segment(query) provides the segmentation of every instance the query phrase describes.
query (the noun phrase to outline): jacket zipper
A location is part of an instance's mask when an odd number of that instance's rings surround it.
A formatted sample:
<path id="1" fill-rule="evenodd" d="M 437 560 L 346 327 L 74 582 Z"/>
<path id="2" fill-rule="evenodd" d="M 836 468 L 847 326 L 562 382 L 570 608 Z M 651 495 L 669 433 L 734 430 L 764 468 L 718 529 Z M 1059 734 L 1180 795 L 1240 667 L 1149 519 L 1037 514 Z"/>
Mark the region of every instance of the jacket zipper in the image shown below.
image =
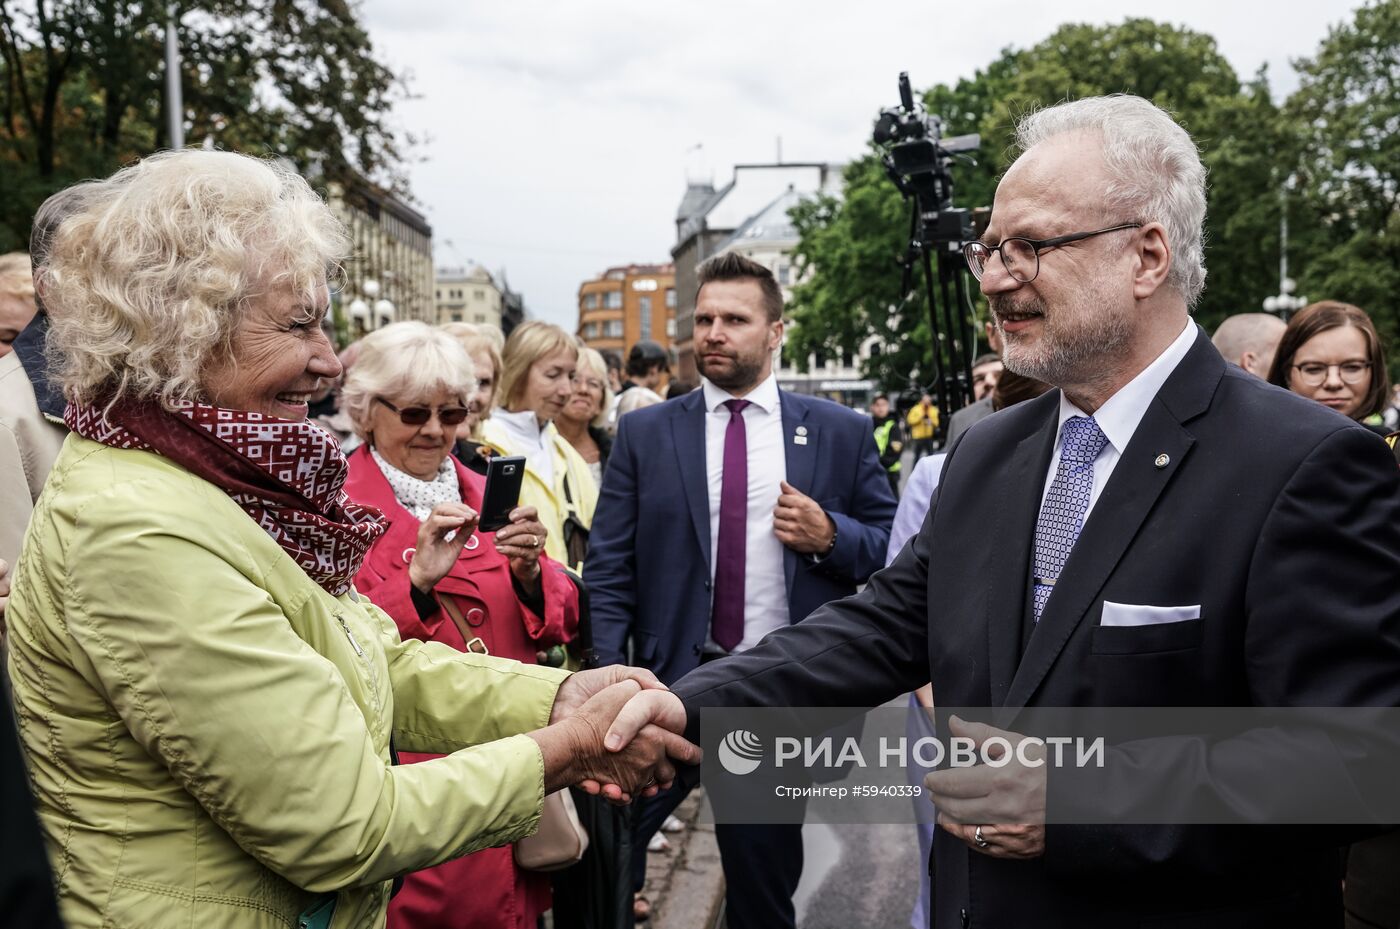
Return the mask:
<path id="1" fill-rule="evenodd" d="M 362 648 L 353 635 L 344 618 L 340 614 L 336 614 L 336 618 L 342 627 L 346 635 L 348 640 L 359 657 L 363 659 L 365 657 L 365 653 Z"/>

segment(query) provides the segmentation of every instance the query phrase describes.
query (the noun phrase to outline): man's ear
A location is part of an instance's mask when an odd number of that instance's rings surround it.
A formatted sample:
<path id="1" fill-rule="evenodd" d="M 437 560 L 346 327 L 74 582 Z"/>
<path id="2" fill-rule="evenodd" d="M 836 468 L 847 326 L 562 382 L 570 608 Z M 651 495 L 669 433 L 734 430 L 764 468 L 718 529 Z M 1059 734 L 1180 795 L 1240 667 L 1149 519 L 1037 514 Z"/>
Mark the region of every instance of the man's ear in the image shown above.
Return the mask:
<path id="1" fill-rule="evenodd" d="M 1250 373 L 1255 373 L 1254 366 L 1257 361 L 1258 357 L 1253 351 L 1246 351 L 1241 353 L 1239 360 L 1239 366 Z"/>
<path id="2" fill-rule="evenodd" d="M 769 344 L 770 352 L 775 352 L 782 346 L 785 330 L 785 321 L 780 319 L 775 322 L 770 324 L 770 335 Z"/>
<path id="3" fill-rule="evenodd" d="M 1136 299 L 1149 299 L 1165 282 L 1171 266 L 1172 255 L 1162 223 L 1153 222 L 1145 225 L 1138 231 L 1137 264 L 1133 281 L 1133 294 Z"/>

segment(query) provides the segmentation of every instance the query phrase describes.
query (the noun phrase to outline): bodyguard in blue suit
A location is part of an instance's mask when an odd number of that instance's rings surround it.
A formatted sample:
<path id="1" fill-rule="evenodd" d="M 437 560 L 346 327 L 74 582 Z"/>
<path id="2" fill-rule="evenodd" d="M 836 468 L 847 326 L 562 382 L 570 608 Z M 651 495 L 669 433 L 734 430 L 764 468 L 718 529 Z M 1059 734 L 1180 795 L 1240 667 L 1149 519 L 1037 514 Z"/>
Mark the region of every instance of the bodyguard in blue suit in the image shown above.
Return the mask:
<path id="1" fill-rule="evenodd" d="M 596 648 L 603 663 L 631 663 L 651 669 L 664 682 L 671 683 L 706 661 L 746 650 L 769 632 L 799 622 L 828 601 L 850 596 L 882 563 L 896 504 L 882 470 L 869 419 L 836 404 L 778 390 L 771 363 L 783 333 L 781 291 L 768 269 L 736 254 L 723 254 L 700 267 L 694 339 L 703 388 L 675 400 L 623 416 L 598 499 L 585 569 Z M 732 928 L 794 926 L 791 896 L 802 869 L 800 826 L 721 826 L 716 830 L 728 884 L 727 924 Z M 644 806 L 635 840 L 634 882 L 639 890 L 645 874 L 645 843 L 684 795 L 678 788 Z"/>

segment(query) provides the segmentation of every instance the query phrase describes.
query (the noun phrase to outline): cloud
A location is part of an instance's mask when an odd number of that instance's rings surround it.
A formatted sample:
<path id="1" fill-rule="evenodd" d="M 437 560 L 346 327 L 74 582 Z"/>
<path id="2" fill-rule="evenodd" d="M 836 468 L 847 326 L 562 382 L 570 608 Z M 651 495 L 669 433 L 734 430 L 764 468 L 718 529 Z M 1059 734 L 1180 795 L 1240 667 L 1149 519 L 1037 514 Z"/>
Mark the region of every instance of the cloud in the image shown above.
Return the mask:
<path id="1" fill-rule="evenodd" d="M 877 111 L 895 102 L 898 71 L 909 70 L 917 88 L 974 74 L 1008 46 L 1032 46 L 1064 22 L 1110 23 L 1135 15 L 1164 19 L 1215 35 L 1222 52 L 1245 79 L 1266 61 L 1276 90 L 1294 86 L 1287 60 L 1312 53 L 1330 25 L 1350 16 L 1354 0 L 1319 0 L 1280 16 L 1274 3 L 1181 0 L 1167 8 L 1140 0 L 1062 0 L 1054 4 L 992 0 L 971 4 L 920 4 L 723 0 L 701 4 L 591 0 L 587 3 L 408 0 L 367 0 L 362 9 L 374 42 L 394 68 L 411 71 L 415 99 L 403 103 L 395 119 L 409 131 L 430 137 L 410 171 L 413 190 L 433 223 L 439 264 L 473 261 L 506 269 L 534 315 L 574 328 L 578 285 L 611 264 L 668 260 L 675 233 L 673 220 L 688 172 L 707 164 L 719 184 L 728 181 L 734 163 L 772 160 L 780 137 L 785 159 L 844 161 L 861 154 Z"/>

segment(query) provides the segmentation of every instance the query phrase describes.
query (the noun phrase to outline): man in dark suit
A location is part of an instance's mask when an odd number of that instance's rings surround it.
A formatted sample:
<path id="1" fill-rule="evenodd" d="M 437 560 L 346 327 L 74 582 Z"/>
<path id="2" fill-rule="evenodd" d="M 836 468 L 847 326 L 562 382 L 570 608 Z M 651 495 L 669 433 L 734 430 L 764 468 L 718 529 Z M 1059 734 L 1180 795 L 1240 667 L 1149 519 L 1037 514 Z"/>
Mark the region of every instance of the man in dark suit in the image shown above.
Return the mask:
<path id="1" fill-rule="evenodd" d="M 671 689 L 630 703 L 616 721 L 609 745 L 651 718 L 695 728 L 704 706 L 874 706 L 929 679 L 939 705 L 999 707 L 1004 719 L 1027 707 L 1400 706 L 1400 481 L 1384 443 L 1348 420 L 1227 366 L 1187 313 L 1203 286 L 1204 171 L 1193 142 L 1167 115 L 1139 97 L 1115 96 L 1072 102 L 1032 114 L 1019 127 L 1023 154 L 999 183 L 989 228 L 967 255 L 1005 340 L 1006 367 L 1060 388 L 979 422 L 953 447 L 924 527 L 892 564 L 855 597 L 827 606 L 749 652 L 699 669 Z M 1306 927 L 1340 924 L 1339 829 L 1296 830 L 1198 826 L 1044 826 L 1047 800 L 1061 797 L 1045 767 L 1011 793 L 989 777 L 980 799 L 962 789 L 969 770 L 988 778 L 985 768 L 934 773 L 929 786 L 941 819 L 933 853 L 935 926 Z M 1219 757 L 1197 742 L 1162 742 L 1170 751 L 1133 770 L 1144 796 L 1175 791 L 1239 813 L 1242 796 L 1221 788 Z M 973 819 L 966 811 L 999 804 L 1016 812 L 1001 819 Z M 1324 786 L 1342 794 L 1354 787 L 1338 763 Z"/>
<path id="2" fill-rule="evenodd" d="M 747 650 L 772 631 L 798 623 L 826 602 L 849 595 L 881 566 L 896 503 L 883 476 L 868 419 L 831 402 L 779 391 L 771 366 L 783 334 L 781 290 L 767 268 L 729 252 L 700 267 L 694 338 L 703 388 L 673 401 L 622 416 L 596 509 L 585 570 L 596 647 L 603 663 L 624 663 L 630 642 L 633 660 L 670 684 L 705 662 Z M 716 830 L 728 884 L 728 925 L 733 928 L 793 926 L 791 897 L 802 869 L 800 826 L 723 826 Z M 640 888 L 647 840 L 685 794 L 675 789 L 644 807 L 635 841 L 641 867 L 633 873 Z"/>

